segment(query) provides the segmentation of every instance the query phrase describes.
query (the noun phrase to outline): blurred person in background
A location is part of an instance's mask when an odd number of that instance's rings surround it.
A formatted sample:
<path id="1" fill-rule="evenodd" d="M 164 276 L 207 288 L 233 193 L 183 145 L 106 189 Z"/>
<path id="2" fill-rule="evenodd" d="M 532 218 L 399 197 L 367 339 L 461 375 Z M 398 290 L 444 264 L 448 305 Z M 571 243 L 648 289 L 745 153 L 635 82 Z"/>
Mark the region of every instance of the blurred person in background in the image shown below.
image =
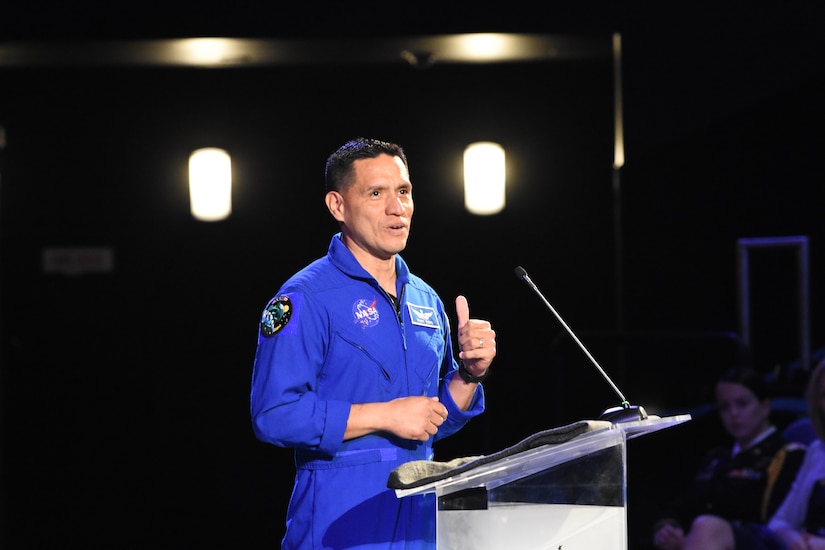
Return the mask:
<path id="1" fill-rule="evenodd" d="M 654 527 L 653 544 L 659 550 L 708 550 L 719 548 L 746 550 L 773 550 L 781 548 L 774 534 L 766 526 L 767 521 L 778 507 L 791 485 L 804 457 L 805 445 L 787 442 L 771 420 L 771 403 L 763 376 L 750 369 L 734 369 L 726 372 L 718 379 L 715 388 L 716 403 L 723 427 L 733 440 L 731 444 L 710 450 L 697 472 L 686 494 L 678 499 L 670 515 L 658 521 Z"/>

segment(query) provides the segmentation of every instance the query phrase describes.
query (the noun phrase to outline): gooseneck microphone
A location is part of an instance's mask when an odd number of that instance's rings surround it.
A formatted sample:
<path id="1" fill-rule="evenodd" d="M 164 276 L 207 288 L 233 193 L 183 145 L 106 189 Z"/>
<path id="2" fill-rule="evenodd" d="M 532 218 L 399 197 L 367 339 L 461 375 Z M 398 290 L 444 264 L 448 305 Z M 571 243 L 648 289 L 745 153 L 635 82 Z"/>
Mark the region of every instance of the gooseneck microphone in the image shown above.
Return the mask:
<path id="1" fill-rule="evenodd" d="M 605 420 L 615 423 L 640 420 L 645 420 L 648 416 L 643 406 L 631 405 L 616 385 L 564 320 L 532 281 L 523 267 L 519 266 L 515 268 L 515 275 L 527 284 L 539 297 L 576 343 L 622 401 L 620 406 L 607 409 L 600 415 L 599 420 Z"/>

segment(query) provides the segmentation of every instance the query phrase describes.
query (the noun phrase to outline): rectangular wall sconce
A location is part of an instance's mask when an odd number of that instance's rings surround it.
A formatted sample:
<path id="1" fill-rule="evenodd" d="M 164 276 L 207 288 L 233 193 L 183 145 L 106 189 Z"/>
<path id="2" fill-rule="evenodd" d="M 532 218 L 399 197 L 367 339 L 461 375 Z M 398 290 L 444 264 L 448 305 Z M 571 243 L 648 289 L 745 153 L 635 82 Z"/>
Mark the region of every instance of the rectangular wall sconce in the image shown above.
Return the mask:
<path id="1" fill-rule="evenodd" d="M 479 215 L 490 215 L 500 212 L 505 207 L 505 153 L 503 147 L 497 143 L 487 142 L 477 142 L 467 146 L 464 153 L 464 174 L 465 208 L 471 213 Z"/>
<path id="2" fill-rule="evenodd" d="M 219 221 L 228 217 L 231 213 L 231 185 L 232 181 L 230 156 L 225 150 L 217 148 L 203 148 L 195 151 L 190 155 L 189 165 L 190 210 L 193 217 L 202 221 Z"/>

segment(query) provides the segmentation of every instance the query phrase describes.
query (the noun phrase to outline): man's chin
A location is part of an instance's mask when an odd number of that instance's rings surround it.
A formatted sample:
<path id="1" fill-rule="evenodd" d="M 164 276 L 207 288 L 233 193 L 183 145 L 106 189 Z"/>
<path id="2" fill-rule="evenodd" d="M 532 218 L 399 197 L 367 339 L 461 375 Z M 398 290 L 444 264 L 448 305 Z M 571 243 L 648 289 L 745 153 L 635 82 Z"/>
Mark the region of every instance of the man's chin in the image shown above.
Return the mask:
<path id="1" fill-rule="evenodd" d="M 401 252 L 407 247 L 408 236 L 404 236 L 403 238 L 394 239 L 392 243 L 388 246 L 388 250 L 393 250 L 392 254 L 396 254 Z"/>

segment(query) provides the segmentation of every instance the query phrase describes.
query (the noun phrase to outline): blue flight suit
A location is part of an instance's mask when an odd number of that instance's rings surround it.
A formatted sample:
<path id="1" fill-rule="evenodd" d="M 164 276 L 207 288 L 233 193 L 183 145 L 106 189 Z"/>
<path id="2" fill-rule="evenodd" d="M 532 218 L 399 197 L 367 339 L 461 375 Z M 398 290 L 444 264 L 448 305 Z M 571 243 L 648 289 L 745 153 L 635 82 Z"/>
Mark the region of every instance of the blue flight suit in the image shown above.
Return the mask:
<path id="1" fill-rule="evenodd" d="M 433 458 L 433 441 L 451 435 L 485 409 L 483 389 L 479 386 L 468 411 L 459 410 L 446 388 L 458 369 L 453 353 L 448 318 L 437 292 L 410 271 L 401 257 L 396 255 L 398 310 L 374 278 L 366 272 L 337 235 L 333 237 L 326 256 L 313 262 L 287 281 L 266 308 L 262 318 L 254 367 L 250 402 L 254 432 L 261 441 L 295 449 L 296 476 L 287 514 L 287 529 L 282 549 L 435 549 L 435 496 L 431 494 L 399 498 L 386 486 L 390 472 L 406 462 Z M 343 442 L 351 403 L 381 402 L 414 395 L 438 396 L 449 415 L 434 437 L 425 442 L 405 440 L 388 433 L 374 433 Z"/>

